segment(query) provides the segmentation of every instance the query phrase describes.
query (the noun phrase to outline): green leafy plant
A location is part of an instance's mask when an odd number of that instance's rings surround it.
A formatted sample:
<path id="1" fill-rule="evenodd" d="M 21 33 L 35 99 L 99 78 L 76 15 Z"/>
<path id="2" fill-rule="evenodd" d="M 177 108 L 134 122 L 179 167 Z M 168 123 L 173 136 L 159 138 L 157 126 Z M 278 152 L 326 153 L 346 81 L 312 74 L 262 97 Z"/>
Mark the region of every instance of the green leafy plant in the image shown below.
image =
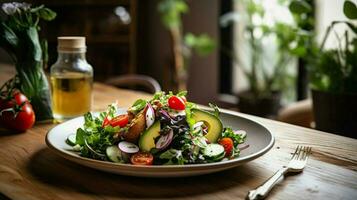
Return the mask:
<path id="1" fill-rule="evenodd" d="M 310 78 L 311 86 L 313 89 L 335 93 L 357 93 L 357 36 L 357 27 L 352 22 L 344 21 L 333 21 L 327 30 L 317 55 L 315 65 L 310 68 Z M 352 1 L 345 1 L 343 9 L 345 16 L 351 20 L 357 20 L 357 7 Z M 332 32 L 336 39 L 337 39 L 338 45 L 336 49 L 324 49 L 327 40 L 331 35 Z M 346 30 L 341 37 L 335 30 L 337 25 L 343 25 L 347 26 L 349 30 Z"/>
<path id="2" fill-rule="evenodd" d="M 295 77 L 288 72 L 288 67 L 296 57 L 306 54 L 306 50 L 303 45 L 303 38 L 309 37 L 309 34 L 305 31 L 301 31 L 296 24 L 290 24 L 283 22 L 276 21 L 274 24 L 263 23 L 255 23 L 253 18 L 258 17 L 263 19 L 266 14 L 266 10 L 261 3 L 253 0 L 244 0 L 242 3 L 246 12 L 241 13 L 237 11 L 234 11 L 226 14 L 221 17 L 221 24 L 223 27 L 228 25 L 230 21 L 237 21 L 244 24 L 243 36 L 249 47 L 248 64 L 242 62 L 242 58 L 237 56 L 235 53 L 227 52 L 240 67 L 248 81 L 248 90 L 253 99 L 268 98 L 276 94 L 277 91 L 284 92 L 292 92 L 291 88 L 294 83 Z M 277 52 L 275 61 L 264 62 L 264 58 L 267 51 L 271 51 L 264 46 L 264 42 L 269 38 L 275 38 Z M 302 11 L 300 10 L 308 10 L 311 8 L 307 5 L 299 6 L 293 6 L 297 13 Z M 284 5 L 289 5 L 290 1 L 278 1 Z"/>
<path id="3" fill-rule="evenodd" d="M 296 40 L 297 44 L 293 54 L 297 56 L 301 59 L 305 61 L 305 63 L 310 63 L 310 58 L 313 58 L 317 50 L 317 46 L 315 40 L 315 22 L 313 8 L 312 8 L 314 0 L 292 0 L 289 4 L 289 9 L 293 16 L 296 24 L 296 32 L 298 32 Z"/>
<path id="4" fill-rule="evenodd" d="M 4 3 L 1 8 L 6 15 L 6 17 L 0 24 L 0 46 L 6 50 L 11 57 L 15 64 L 17 73 L 15 78 L 17 81 L 15 86 L 30 99 L 36 115 L 36 120 L 42 120 L 51 119 L 52 115 L 50 95 L 49 85 L 43 70 L 43 66 L 46 65 L 48 57 L 47 54 L 47 41 L 39 39 L 38 31 L 40 30 L 39 23 L 41 19 L 49 21 L 55 18 L 56 13 L 42 5 L 37 7 L 31 7 L 31 5 L 26 3 Z M 11 83 L 14 80 L 10 80 Z"/>
<path id="5" fill-rule="evenodd" d="M 161 15 L 161 19 L 163 24 L 169 31 L 172 39 L 172 46 L 173 50 L 176 81 L 178 85 L 177 88 L 179 90 L 187 90 L 186 81 L 187 83 L 187 68 L 189 64 L 190 57 L 192 56 L 192 51 L 196 51 L 198 55 L 203 56 L 208 54 L 213 51 L 215 47 L 215 43 L 213 39 L 206 34 L 197 35 L 190 33 L 183 34 L 182 21 L 182 15 L 189 11 L 188 5 L 185 0 L 160 0 L 158 6 L 158 10 Z"/>

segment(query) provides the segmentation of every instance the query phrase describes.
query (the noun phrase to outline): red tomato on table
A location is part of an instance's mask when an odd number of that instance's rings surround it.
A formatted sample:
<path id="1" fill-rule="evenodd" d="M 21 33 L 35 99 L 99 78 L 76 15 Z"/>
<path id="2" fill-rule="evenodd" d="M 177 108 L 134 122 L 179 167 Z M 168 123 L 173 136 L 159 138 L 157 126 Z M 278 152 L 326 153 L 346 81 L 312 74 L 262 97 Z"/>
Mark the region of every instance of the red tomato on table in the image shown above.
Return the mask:
<path id="1" fill-rule="evenodd" d="M 30 128 L 34 125 L 35 121 L 35 114 L 31 105 L 28 100 L 26 96 L 21 93 L 17 91 L 12 94 L 11 99 L 1 99 L 0 104 L 0 124 L 1 124 L 6 127 L 11 129 L 20 131 L 24 131 Z"/>

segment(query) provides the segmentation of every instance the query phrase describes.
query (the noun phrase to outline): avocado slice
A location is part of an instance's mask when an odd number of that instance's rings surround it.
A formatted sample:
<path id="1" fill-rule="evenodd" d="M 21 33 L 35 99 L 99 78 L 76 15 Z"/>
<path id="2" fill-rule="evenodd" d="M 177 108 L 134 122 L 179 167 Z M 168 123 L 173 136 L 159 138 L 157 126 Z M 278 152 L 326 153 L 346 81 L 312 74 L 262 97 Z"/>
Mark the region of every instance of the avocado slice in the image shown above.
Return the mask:
<path id="1" fill-rule="evenodd" d="M 223 126 L 221 120 L 217 117 L 209 112 L 198 109 L 193 109 L 192 112 L 192 116 L 195 121 L 198 122 L 202 121 L 208 128 L 208 132 L 207 133 L 205 136 L 208 140 L 208 141 L 212 143 L 216 143 L 219 138 L 220 138 L 222 134 Z"/>
<path id="2" fill-rule="evenodd" d="M 160 132 L 160 122 L 158 121 L 157 120 L 154 124 L 141 135 L 139 141 L 139 147 L 141 151 L 150 152 L 151 149 L 155 147 L 155 138 L 159 136 L 160 135 L 159 130 Z"/>

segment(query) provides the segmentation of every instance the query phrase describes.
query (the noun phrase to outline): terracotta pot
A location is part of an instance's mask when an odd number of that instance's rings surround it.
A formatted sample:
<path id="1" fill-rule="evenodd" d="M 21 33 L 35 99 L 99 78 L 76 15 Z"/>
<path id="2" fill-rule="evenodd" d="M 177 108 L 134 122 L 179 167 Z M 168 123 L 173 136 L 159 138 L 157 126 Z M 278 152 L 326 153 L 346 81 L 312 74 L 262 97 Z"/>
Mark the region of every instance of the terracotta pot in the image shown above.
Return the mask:
<path id="1" fill-rule="evenodd" d="M 281 106 L 281 92 L 277 91 L 278 92 L 273 92 L 272 95 L 265 97 L 260 98 L 256 98 L 250 91 L 244 91 L 246 92 L 239 93 L 238 96 L 239 100 L 238 105 L 240 111 L 244 113 L 270 118 L 274 118 L 276 115 Z"/>
<path id="2" fill-rule="evenodd" d="M 338 94 L 320 91 L 316 90 L 312 90 L 314 116 L 316 125 L 316 129 L 337 134 L 353 138 L 357 138 L 357 94 Z"/>

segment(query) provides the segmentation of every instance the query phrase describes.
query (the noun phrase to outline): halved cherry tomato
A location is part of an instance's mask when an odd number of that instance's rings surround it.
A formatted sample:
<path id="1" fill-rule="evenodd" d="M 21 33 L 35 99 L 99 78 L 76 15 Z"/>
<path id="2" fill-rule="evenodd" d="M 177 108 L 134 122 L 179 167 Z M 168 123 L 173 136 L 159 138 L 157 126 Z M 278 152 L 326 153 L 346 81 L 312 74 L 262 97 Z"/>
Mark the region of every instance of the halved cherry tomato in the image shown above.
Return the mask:
<path id="1" fill-rule="evenodd" d="M 112 127 L 114 127 L 118 126 L 123 127 L 127 125 L 129 121 L 129 118 L 127 114 L 122 114 L 124 115 L 120 115 L 115 117 L 109 122 Z"/>
<path id="2" fill-rule="evenodd" d="M 110 124 L 110 120 L 108 116 L 107 115 L 103 121 L 102 126 L 103 127 L 104 127 Z"/>
<path id="3" fill-rule="evenodd" d="M 184 110 L 185 108 L 185 102 L 180 98 L 176 96 L 171 96 L 168 100 L 169 107 L 176 110 Z"/>
<path id="4" fill-rule="evenodd" d="M 153 163 L 153 155 L 151 153 L 145 152 L 139 152 L 131 156 L 131 163 L 134 165 L 152 165 Z"/>
<path id="5" fill-rule="evenodd" d="M 224 148 L 226 155 L 226 156 L 230 156 L 232 152 L 233 148 L 233 140 L 231 138 L 227 137 L 220 139 L 218 143 L 222 145 Z"/>

